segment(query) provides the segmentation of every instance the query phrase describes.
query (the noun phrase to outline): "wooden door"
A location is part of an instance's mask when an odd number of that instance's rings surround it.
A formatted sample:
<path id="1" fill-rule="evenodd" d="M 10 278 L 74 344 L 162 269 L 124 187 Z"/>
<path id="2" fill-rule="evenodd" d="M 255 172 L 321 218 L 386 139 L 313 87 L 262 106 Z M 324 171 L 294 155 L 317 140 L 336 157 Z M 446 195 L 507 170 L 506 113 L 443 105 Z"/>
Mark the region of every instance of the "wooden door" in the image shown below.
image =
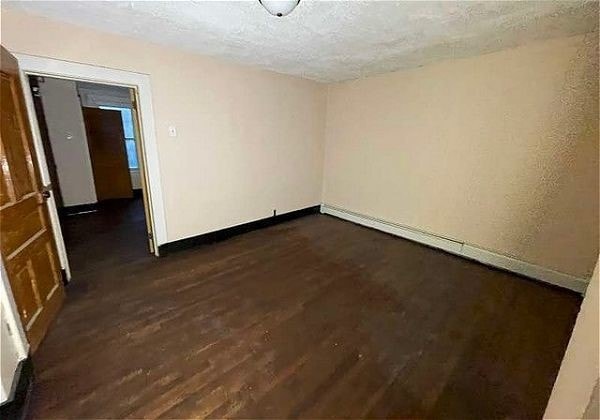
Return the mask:
<path id="1" fill-rule="evenodd" d="M 46 206 L 33 146 L 16 59 L 1 47 L 1 61 L 0 112 L 1 116 L 0 139 L 0 250 L 17 307 L 32 350 L 35 351 L 64 300 L 64 292 L 59 262 Z"/>
<path id="2" fill-rule="evenodd" d="M 86 130 L 96 192 L 98 201 L 117 198 L 132 198 L 133 192 L 128 164 L 122 120 L 120 111 L 87 107 L 83 107 L 83 114 Z"/>

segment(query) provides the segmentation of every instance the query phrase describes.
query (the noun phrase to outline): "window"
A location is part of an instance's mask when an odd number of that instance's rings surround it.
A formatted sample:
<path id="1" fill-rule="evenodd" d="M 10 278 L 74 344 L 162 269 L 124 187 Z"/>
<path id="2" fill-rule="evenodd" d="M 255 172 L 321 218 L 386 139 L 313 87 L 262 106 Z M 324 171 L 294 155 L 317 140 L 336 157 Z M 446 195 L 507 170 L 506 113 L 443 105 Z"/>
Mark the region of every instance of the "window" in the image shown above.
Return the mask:
<path id="1" fill-rule="evenodd" d="M 139 167 L 136 146 L 134 132 L 132 113 L 131 109 L 129 108 L 106 106 L 100 106 L 99 109 L 114 110 L 120 111 L 122 120 L 125 139 L 126 151 L 128 159 L 128 163 L 129 169 L 138 169 Z"/>

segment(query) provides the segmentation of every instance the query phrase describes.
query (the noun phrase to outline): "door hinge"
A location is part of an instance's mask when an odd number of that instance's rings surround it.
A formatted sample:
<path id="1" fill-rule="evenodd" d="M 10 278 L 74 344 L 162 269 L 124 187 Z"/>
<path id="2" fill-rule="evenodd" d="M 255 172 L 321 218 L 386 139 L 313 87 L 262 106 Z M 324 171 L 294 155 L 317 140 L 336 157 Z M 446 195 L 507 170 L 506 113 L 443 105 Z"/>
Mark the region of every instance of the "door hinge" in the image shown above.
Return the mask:
<path id="1" fill-rule="evenodd" d="M 153 234 L 152 232 L 148 232 L 148 239 L 152 240 L 153 238 Z"/>

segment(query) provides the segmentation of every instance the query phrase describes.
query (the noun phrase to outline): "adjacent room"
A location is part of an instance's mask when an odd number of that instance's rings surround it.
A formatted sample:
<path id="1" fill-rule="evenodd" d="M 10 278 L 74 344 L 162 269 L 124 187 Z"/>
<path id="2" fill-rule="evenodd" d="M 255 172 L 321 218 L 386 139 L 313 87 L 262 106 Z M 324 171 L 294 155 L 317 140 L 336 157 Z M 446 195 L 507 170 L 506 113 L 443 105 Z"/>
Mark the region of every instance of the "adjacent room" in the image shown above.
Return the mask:
<path id="1" fill-rule="evenodd" d="M 206 1 L 8 1 L 1 4 L 0 295 L 0 418 L 108 418 L 487 418 L 599 418 L 599 305 L 598 272 L 600 233 L 599 3 L 595 1 L 337 1 L 286 0 Z"/>
<path id="2" fill-rule="evenodd" d="M 29 76 L 28 80 L 51 183 L 51 189 L 56 205 L 68 257 L 71 275 L 78 276 L 108 264 L 114 264 L 116 259 L 130 260 L 135 254 L 141 256 L 154 252 L 151 226 L 147 219 L 148 209 L 148 195 L 141 174 L 140 166 L 142 151 L 137 118 L 135 89 L 131 88 L 49 77 Z"/>

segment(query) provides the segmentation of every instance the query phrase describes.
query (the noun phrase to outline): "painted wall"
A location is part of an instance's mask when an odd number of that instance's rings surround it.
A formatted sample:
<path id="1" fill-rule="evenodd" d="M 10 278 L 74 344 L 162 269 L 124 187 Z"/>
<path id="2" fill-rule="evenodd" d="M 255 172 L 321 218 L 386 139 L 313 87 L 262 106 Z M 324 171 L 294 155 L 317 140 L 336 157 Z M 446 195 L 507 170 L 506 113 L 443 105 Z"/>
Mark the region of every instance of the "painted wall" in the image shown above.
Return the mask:
<path id="1" fill-rule="evenodd" d="M 71 81 L 51 78 L 45 78 L 43 83 L 39 85 L 49 137 L 56 165 L 58 178 L 64 205 L 68 206 L 95 203 L 97 200 L 92 169 L 83 117 L 75 82 Z"/>
<path id="2" fill-rule="evenodd" d="M 23 331 L 10 286 L 2 261 L 0 261 L 0 404 L 6 401 L 10 395 L 15 378 L 16 369 L 19 362 L 27 357 L 29 347 Z"/>
<path id="3" fill-rule="evenodd" d="M 561 272 L 584 278 L 590 278 L 598 253 L 598 34 L 540 42 L 479 57 L 446 61 L 412 70 L 330 85 L 327 110 L 326 147 L 323 199 L 324 203 L 450 238 Z"/>
<path id="4" fill-rule="evenodd" d="M 149 74 L 151 80 L 168 239 L 175 240 L 270 216 L 275 208 L 280 213 L 318 204 L 321 200 L 321 190 L 326 88 L 321 84 L 285 75 L 232 64 L 155 45 L 2 9 L 2 43 L 11 51 L 104 66 Z M 177 128 L 178 137 L 168 137 L 168 128 L 171 124 Z"/>
<path id="5" fill-rule="evenodd" d="M 0 304 L 0 379 L 0 403 L 6 401 L 10 394 L 14 379 L 16 369 L 19 362 L 18 354 L 12 337 L 9 331 L 5 316 L 6 309 Z"/>
<path id="6" fill-rule="evenodd" d="M 598 250 L 598 123 L 597 34 L 545 41 L 473 58 L 446 61 L 412 70 L 327 86 L 314 82 L 242 66 L 3 9 L 2 42 L 12 51 L 148 73 L 151 79 L 169 241 L 268 216 L 319 203 L 323 167 L 325 171 L 322 197 L 325 203 L 441 235 L 579 277 L 590 277 Z M 179 137 L 168 137 L 168 126 L 176 126 Z M 326 160 L 323 166 L 323 144 L 326 135 Z M 42 40 L 34 34 L 44 32 Z"/>
<path id="7" fill-rule="evenodd" d="M 565 419 L 598 418 L 598 382 L 600 374 L 599 318 L 600 298 L 599 279 L 600 259 L 597 263 L 583 302 L 568 346 L 545 413 L 544 418 L 549 419 Z"/>

